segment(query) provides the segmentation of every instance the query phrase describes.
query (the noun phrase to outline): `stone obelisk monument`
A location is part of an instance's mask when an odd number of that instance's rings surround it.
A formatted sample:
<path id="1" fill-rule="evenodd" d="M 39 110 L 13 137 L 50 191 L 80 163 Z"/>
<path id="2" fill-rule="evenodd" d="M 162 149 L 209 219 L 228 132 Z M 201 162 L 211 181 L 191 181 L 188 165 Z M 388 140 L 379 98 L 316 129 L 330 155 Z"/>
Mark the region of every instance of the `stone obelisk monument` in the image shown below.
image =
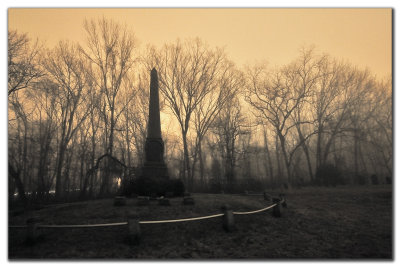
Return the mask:
<path id="1" fill-rule="evenodd" d="M 159 103 L 159 98 L 158 77 L 156 69 L 154 67 L 151 71 L 150 89 L 149 112 L 147 135 L 145 146 L 145 162 L 142 171 L 142 178 L 153 184 L 155 189 L 150 191 L 159 191 L 159 185 L 165 184 L 166 181 L 169 180 L 168 171 L 164 159 L 164 143 L 162 139 L 161 132 L 160 112 Z M 155 194 L 160 192 L 151 192 Z"/>

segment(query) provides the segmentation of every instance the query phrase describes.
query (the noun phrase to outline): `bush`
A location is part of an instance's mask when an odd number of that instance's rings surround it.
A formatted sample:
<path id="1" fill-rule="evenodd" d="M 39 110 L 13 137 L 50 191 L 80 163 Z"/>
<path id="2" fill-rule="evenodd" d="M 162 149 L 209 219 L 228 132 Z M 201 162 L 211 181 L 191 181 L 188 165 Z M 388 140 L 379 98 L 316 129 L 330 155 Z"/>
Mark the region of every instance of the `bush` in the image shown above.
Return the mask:
<path id="1" fill-rule="evenodd" d="M 180 196 L 184 196 L 183 195 L 185 191 L 185 187 L 182 181 L 183 180 L 177 179 L 169 179 L 165 187 L 165 188 L 169 189 L 164 192 L 173 192 L 176 197 Z"/>
<path id="2" fill-rule="evenodd" d="M 141 178 L 134 179 L 127 182 L 123 187 L 122 194 L 129 197 L 133 194 L 144 196 L 149 196 L 155 194 L 158 196 L 165 196 L 165 192 L 173 192 L 174 196 L 183 196 L 185 189 L 184 185 L 182 181 L 178 179 L 155 179 L 140 177 Z"/>
<path id="3" fill-rule="evenodd" d="M 340 185 L 344 184 L 343 177 L 341 172 L 339 168 L 336 167 L 332 164 L 326 164 L 321 166 L 317 169 L 316 176 L 316 181 L 317 185 L 329 186 L 333 186 Z"/>

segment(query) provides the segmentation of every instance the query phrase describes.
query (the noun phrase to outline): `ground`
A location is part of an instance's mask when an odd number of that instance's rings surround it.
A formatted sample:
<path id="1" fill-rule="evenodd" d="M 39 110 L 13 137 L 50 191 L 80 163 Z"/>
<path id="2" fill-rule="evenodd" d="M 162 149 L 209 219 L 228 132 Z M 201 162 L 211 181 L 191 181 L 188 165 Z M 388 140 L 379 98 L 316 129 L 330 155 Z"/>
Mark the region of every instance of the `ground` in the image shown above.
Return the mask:
<path id="1" fill-rule="evenodd" d="M 288 208 L 281 208 L 282 217 L 278 218 L 272 216 L 270 210 L 252 215 L 235 215 L 236 232 L 228 233 L 222 229 L 222 221 L 220 217 L 202 221 L 198 221 L 151 225 L 141 225 L 142 238 L 140 244 L 133 246 L 126 243 L 126 226 L 107 228 L 73 229 L 42 229 L 39 241 L 34 245 L 27 245 L 25 241 L 26 229 L 9 229 L 9 259 L 95 259 L 99 258 L 118 259 L 138 258 L 143 259 L 370 259 L 392 259 L 393 217 L 392 186 L 382 185 L 379 186 L 293 189 L 289 192 L 285 192 Z M 142 220 L 174 219 L 217 214 L 223 204 L 229 204 L 234 211 L 246 211 L 258 209 L 271 204 L 261 196 L 214 194 L 192 194 L 196 202 L 195 206 L 182 206 L 182 198 L 171 199 L 171 206 L 158 206 L 157 202 L 151 202 L 149 206 L 136 206 L 137 199 L 128 199 L 126 206 L 114 207 L 112 199 L 95 200 L 75 203 L 44 206 L 29 213 L 9 212 L 9 225 L 24 225 L 27 218 L 32 216 L 39 216 L 43 224 L 85 224 L 115 222 L 122 222 L 128 210 L 136 211 Z M 279 192 L 270 192 L 275 196 Z"/>

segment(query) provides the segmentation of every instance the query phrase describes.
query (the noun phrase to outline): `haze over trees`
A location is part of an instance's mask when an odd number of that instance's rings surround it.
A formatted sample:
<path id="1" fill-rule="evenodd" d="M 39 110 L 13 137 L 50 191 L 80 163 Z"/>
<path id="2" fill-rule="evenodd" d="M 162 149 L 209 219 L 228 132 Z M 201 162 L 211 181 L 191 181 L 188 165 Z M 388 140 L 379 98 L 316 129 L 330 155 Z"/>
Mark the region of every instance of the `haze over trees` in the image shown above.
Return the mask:
<path id="1" fill-rule="evenodd" d="M 172 176 L 183 181 L 188 190 L 208 192 L 259 190 L 270 188 L 322 185 L 326 186 L 391 182 L 393 161 L 392 110 L 392 78 L 380 80 L 368 71 L 320 52 L 312 47 L 301 47 L 297 57 L 283 66 L 272 68 L 265 63 L 241 68 L 235 65 L 223 49 L 209 46 L 204 40 L 194 39 L 169 43 L 160 47 L 150 46 L 140 50 L 136 37 L 124 26 L 104 18 L 83 22 L 87 42 L 77 43 L 72 40 L 62 40 L 56 47 L 44 47 L 24 33 L 13 30 L 8 31 L 8 126 L 9 198 L 13 199 L 14 191 L 25 202 L 28 193 L 31 197 L 48 198 L 53 189 L 58 199 L 86 198 L 109 195 L 117 192 L 126 181 L 135 177 L 138 168 L 143 162 L 143 150 L 146 132 L 150 70 L 155 67 L 159 74 L 163 135 L 166 147 L 166 160 Z M 374 174 L 378 180 L 369 179 Z"/>

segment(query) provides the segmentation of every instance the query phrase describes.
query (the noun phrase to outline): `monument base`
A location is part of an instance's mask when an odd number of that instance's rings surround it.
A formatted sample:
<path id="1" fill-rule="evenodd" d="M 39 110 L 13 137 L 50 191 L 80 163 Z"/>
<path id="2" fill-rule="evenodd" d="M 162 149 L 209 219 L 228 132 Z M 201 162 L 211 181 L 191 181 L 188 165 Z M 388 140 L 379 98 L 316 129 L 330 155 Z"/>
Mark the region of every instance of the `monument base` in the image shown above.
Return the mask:
<path id="1" fill-rule="evenodd" d="M 167 180 L 169 179 L 168 170 L 166 164 L 162 162 L 145 162 L 142 168 L 142 170 L 141 177 L 150 179 L 155 180 Z"/>

